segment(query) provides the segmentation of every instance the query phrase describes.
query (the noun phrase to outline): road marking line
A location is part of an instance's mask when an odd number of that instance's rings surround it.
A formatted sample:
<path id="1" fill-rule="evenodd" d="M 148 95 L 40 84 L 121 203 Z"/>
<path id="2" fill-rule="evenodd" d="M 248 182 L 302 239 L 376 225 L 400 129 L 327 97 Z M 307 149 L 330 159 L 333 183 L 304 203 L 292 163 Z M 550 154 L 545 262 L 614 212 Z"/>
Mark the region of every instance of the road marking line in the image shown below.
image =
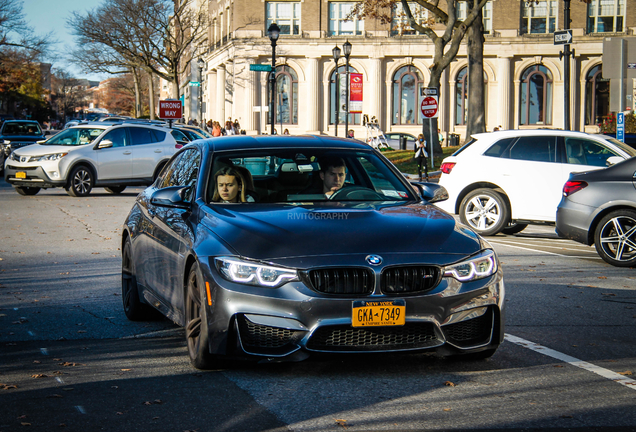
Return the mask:
<path id="1" fill-rule="evenodd" d="M 601 259 L 600 257 L 596 257 L 590 256 L 591 257 L 583 256 L 576 256 L 564 255 L 556 253 L 539 250 L 510 245 L 505 243 L 501 243 L 489 241 L 492 244 L 514 248 L 535 252 L 545 253 L 545 254 L 568 258 L 574 258 L 595 259 L 593 260 Z"/>
<path id="2" fill-rule="evenodd" d="M 505 334 L 505 340 L 529 349 L 575 366 L 609 379 L 625 386 L 636 391 L 636 380 L 624 376 L 604 368 L 578 359 L 535 343 L 509 334 Z"/>
<path id="3" fill-rule="evenodd" d="M 86 412 L 84 408 L 82 407 L 84 406 L 75 406 L 75 407 L 80 414 L 86 414 Z"/>
<path id="4" fill-rule="evenodd" d="M 61 384 L 64 384 L 64 382 L 62 378 L 60 377 L 56 377 L 56 381 Z"/>

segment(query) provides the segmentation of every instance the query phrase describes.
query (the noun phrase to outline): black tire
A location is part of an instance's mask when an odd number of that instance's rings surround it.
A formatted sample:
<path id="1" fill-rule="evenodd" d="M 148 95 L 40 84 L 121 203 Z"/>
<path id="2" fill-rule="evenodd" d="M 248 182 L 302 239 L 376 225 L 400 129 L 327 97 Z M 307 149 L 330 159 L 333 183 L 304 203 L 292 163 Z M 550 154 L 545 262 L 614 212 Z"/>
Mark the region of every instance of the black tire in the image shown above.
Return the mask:
<path id="1" fill-rule="evenodd" d="M 15 187 L 17 193 L 24 196 L 32 196 L 37 194 L 41 189 L 42 188 L 36 187 Z"/>
<path id="2" fill-rule="evenodd" d="M 129 237 L 125 243 L 122 252 L 122 300 L 124 312 L 127 318 L 132 321 L 142 321 L 151 319 L 155 314 L 154 310 L 148 305 L 141 302 L 139 295 L 139 291 L 136 279 L 134 267 L 134 262 L 132 254 L 132 245 Z"/>
<path id="3" fill-rule="evenodd" d="M 475 190 L 467 195 L 462 201 L 460 208 L 460 218 L 462 222 L 470 227 L 480 235 L 489 236 L 494 235 L 500 232 L 508 225 L 510 217 L 510 212 L 507 203 L 500 194 L 492 189 L 482 188 Z"/>
<path id="4" fill-rule="evenodd" d="M 185 291 L 185 333 L 188 351 L 191 363 L 195 368 L 203 370 L 217 368 L 224 366 L 225 362 L 222 357 L 216 356 L 209 352 L 209 340 L 207 320 L 207 309 L 204 303 L 206 296 L 203 286 L 203 280 L 196 262 L 190 270 Z"/>
<path id="5" fill-rule="evenodd" d="M 512 235 L 520 232 L 524 230 L 528 225 L 529 224 L 523 224 L 511 222 L 504 228 L 503 228 L 501 232 L 508 235 Z"/>
<path id="6" fill-rule="evenodd" d="M 619 267 L 636 267 L 636 211 L 627 209 L 622 209 L 610 213 L 603 218 L 596 227 L 594 235 L 595 247 L 600 257 L 609 264 Z"/>
<path id="7" fill-rule="evenodd" d="M 67 189 L 66 188 L 68 194 L 74 197 L 83 197 L 89 195 L 94 185 L 94 176 L 91 170 L 85 166 L 78 166 L 73 169 L 69 177 L 69 183 Z"/>
<path id="8" fill-rule="evenodd" d="M 126 188 L 126 186 L 114 186 L 112 187 L 105 187 L 104 189 L 108 192 L 112 194 L 119 194 L 123 192 Z"/>

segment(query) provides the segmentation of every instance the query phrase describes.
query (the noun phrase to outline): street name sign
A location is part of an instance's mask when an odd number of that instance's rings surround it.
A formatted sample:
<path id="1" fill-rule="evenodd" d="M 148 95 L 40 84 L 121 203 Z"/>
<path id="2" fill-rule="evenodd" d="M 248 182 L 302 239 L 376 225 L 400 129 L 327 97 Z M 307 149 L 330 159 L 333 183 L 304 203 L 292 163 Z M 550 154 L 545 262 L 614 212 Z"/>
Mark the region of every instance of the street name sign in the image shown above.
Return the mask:
<path id="1" fill-rule="evenodd" d="M 572 40 L 572 31 L 570 30 L 564 30 L 560 31 L 555 31 L 554 34 L 554 45 L 570 44 Z"/>
<path id="2" fill-rule="evenodd" d="M 182 118 L 182 102 L 179 100 L 159 100 L 159 118 L 169 120 L 177 120 Z"/>
<path id="3" fill-rule="evenodd" d="M 272 70 L 272 66 L 267 64 L 250 64 L 250 71 L 265 72 L 271 72 Z"/>

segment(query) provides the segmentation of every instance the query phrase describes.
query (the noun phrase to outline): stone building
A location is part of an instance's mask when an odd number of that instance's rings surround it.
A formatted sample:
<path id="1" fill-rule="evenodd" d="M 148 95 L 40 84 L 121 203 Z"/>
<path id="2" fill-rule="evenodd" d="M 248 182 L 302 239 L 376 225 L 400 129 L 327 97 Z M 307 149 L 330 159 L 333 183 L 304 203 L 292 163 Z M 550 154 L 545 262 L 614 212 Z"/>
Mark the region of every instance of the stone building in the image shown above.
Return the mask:
<path id="1" fill-rule="evenodd" d="M 350 71 L 363 75 L 363 101 L 361 114 L 350 114 L 349 123 L 359 137 L 363 137 L 362 115 L 378 118 L 382 130 L 420 133 L 423 121 L 420 112 L 419 87 L 427 87 L 434 48 L 425 35 L 417 34 L 407 25 L 399 6 L 393 13 L 393 23 L 384 25 L 374 20 L 344 20 L 355 3 L 346 1 L 314 0 L 287 1 L 247 0 L 209 0 L 210 25 L 207 35 L 193 51 L 192 74 L 184 79 L 185 117 L 219 120 L 238 119 L 248 134 L 269 133 L 269 120 L 263 107 L 268 105 L 268 73 L 250 71 L 250 64 L 271 64 L 272 48 L 266 32 L 270 24 L 275 21 L 282 30 L 276 48 L 276 127 L 294 133 L 334 134 L 336 114 L 336 69 L 331 50 L 348 40 L 351 44 Z M 564 128 L 564 61 L 558 57 L 563 45 L 554 45 L 554 31 L 563 29 L 564 2 L 547 0 L 531 3 L 515 0 L 490 0 L 484 8 L 484 80 L 486 84 L 486 128 Z M 594 132 L 601 118 L 609 113 L 609 81 L 602 76 L 603 39 L 630 36 L 636 27 L 635 0 L 591 0 L 590 4 L 571 1 L 572 48 L 570 90 L 571 129 Z M 439 98 L 439 126 L 444 133 L 466 134 L 467 57 L 464 43 L 455 60 L 444 73 Z M 190 100 L 189 81 L 199 80 L 198 58 L 203 59 L 201 82 L 202 95 L 199 104 Z M 423 22 L 428 19 L 426 11 L 413 3 L 414 15 Z M 344 113 L 340 113 L 339 135 L 344 136 Z M 345 72 L 345 59 L 340 57 L 339 73 Z M 460 4 L 459 15 L 465 14 L 465 5 Z"/>

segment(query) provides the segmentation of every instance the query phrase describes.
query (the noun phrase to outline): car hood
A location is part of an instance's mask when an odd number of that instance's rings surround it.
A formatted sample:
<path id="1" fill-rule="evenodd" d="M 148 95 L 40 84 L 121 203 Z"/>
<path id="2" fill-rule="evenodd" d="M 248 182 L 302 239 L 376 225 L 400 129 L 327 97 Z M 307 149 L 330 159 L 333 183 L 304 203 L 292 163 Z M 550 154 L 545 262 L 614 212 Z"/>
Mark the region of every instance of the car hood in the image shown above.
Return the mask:
<path id="1" fill-rule="evenodd" d="M 38 136 L 29 135 L 25 136 L 21 135 L 0 135 L 0 139 L 2 139 L 10 141 L 22 141 L 35 142 L 43 140 L 47 139 L 44 135 Z"/>
<path id="2" fill-rule="evenodd" d="M 482 244 L 479 237 L 465 226 L 457 224 L 453 217 L 432 205 L 421 203 L 377 204 L 344 203 L 340 202 L 317 205 L 290 206 L 248 205 L 213 205 L 205 208 L 203 225 L 222 239 L 242 257 L 275 262 L 296 257 L 324 257 L 333 264 L 334 255 L 342 256 L 378 254 L 384 257 L 413 254 L 422 259 L 422 254 L 429 254 L 428 260 L 435 262 L 453 262 L 481 250 Z M 446 255 L 441 261 L 435 258 Z"/>
<path id="3" fill-rule="evenodd" d="M 46 145 L 36 144 L 24 147 L 16 151 L 16 155 L 25 156 L 34 156 L 50 154 L 68 152 L 82 146 L 74 146 L 52 145 Z"/>

